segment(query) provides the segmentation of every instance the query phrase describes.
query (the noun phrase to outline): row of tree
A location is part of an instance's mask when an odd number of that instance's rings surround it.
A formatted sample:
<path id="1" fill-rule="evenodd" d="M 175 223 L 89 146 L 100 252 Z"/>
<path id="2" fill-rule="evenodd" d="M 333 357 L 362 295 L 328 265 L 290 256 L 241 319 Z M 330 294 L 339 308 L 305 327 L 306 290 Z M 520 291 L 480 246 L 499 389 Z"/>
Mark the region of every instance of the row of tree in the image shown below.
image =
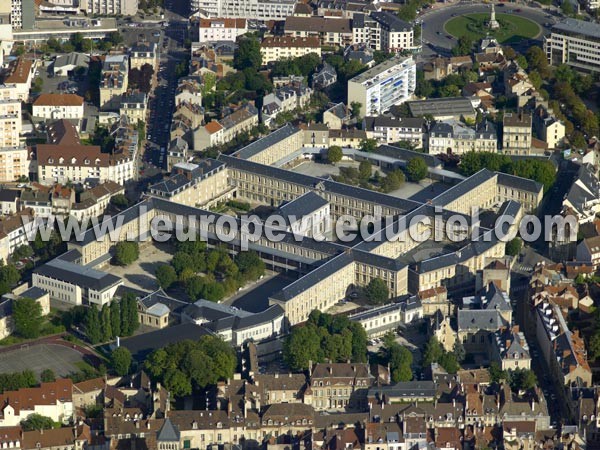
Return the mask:
<path id="1" fill-rule="evenodd" d="M 367 362 L 367 335 L 362 325 L 350 321 L 346 316 L 333 316 L 314 309 L 305 325 L 294 327 L 284 343 L 284 359 L 293 370 L 304 370 L 308 368 L 310 362 L 322 362 L 329 360 L 336 362 L 344 362 L 350 360 L 354 362 Z"/>
<path id="2" fill-rule="evenodd" d="M 484 168 L 509 174 L 533 180 L 542 183 L 545 192 L 554 184 L 556 177 L 556 170 L 554 166 L 551 162 L 545 160 L 531 159 L 526 159 L 514 161 L 507 155 L 490 152 L 468 152 L 462 156 L 459 168 L 462 174 L 469 176 Z"/>
<path id="3" fill-rule="evenodd" d="M 490 364 L 488 370 L 491 381 L 496 383 L 507 382 L 513 392 L 525 391 L 532 388 L 538 384 L 536 375 L 532 370 L 526 369 L 502 370 L 499 364 L 495 361 Z"/>
<path id="4" fill-rule="evenodd" d="M 381 348 L 378 356 L 381 364 L 389 366 L 391 381 L 394 383 L 409 381 L 413 378 L 412 368 L 413 358 L 412 354 L 406 347 L 401 345 L 395 341 L 395 337 L 393 333 L 387 333 L 383 339 L 383 345 Z"/>
<path id="5" fill-rule="evenodd" d="M 155 351 L 148 357 L 144 365 L 146 370 L 155 381 L 160 381 L 167 390 L 177 397 L 191 394 L 194 388 L 202 388 L 232 377 L 237 363 L 236 354 L 232 347 L 221 339 L 214 336 L 204 336 L 198 341 L 185 340 L 181 342 L 170 344 L 163 348 Z"/>
<path id="6" fill-rule="evenodd" d="M 432 336 L 426 345 L 423 355 L 423 365 L 427 366 L 433 363 L 437 363 L 445 369 L 449 374 L 455 374 L 460 368 L 460 363 L 465 357 L 465 350 L 461 343 L 457 339 L 452 353 L 445 350 L 435 336 Z"/>
<path id="7" fill-rule="evenodd" d="M 95 305 L 91 305 L 87 310 L 85 317 L 85 327 L 87 336 L 92 344 L 109 341 L 117 337 L 130 336 L 136 331 L 139 326 L 139 320 L 137 310 L 137 302 L 134 293 L 125 293 L 120 301 L 115 299 L 109 304 L 105 304 L 100 311 Z"/>

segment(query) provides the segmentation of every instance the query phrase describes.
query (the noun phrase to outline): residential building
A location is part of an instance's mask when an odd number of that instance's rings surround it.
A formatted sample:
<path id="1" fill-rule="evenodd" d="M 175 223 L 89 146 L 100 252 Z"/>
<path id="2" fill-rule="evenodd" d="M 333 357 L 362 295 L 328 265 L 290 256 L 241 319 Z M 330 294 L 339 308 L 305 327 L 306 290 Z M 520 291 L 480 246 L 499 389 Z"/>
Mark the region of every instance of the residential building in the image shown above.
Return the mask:
<path id="1" fill-rule="evenodd" d="M 150 65 L 155 70 L 156 70 L 158 59 L 158 47 L 156 42 L 139 41 L 129 48 L 129 59 L 130 69 L 139 69 L 146 64 Z"/>
<path id="2" fill-rule="evenodd" d="M 576 256 L 577 261 L 590 264 L 596 270 L 600 265 L 600 236 L 595 236 L 588 238 L 584 239 L 577 245 Z"/>
<path id="3" fill-rule="evenodd" d="M 80 194 L 80 201 L 71 205 L 70 214 L 75 217 L 80 221 L 90 218 L 102 216 L 109 205 L 112 198 L 117 195 L 124 195 L 125 191 L 123 186 L 112 181 L 108 181 L 98 185 L 91 189 L 86 190 Z"/>
<path id="4" fill-rule="evenodd" d="M 0 395 L 0 400 L 2 415 L 0 418 L 0 426 L 7 427 L 18 425 L 21 421 L 26 419 L 33 414 L 37 414 L 51 418 L 54 422 L 65 423 L 73 419 L 72 382 L 69 378 L 59 379 L 53 382 L 42 382 L 39 387 L 27 388 L 23 388 L 16 391 L 6 391 Z"/>
<path id="5" fill-rule="evenodd" d="M 438 308 L 429 320 L 431 333 L 438 341 L 444 350 L 450 352 L 454 351 L 457 340 L 457 331 L 453 326 L 450 315 L 444 315 Z"/>
<path id="6" fill-rule="evenodd" d="M 325 62 L 321 68 L 316 72 L 312 76 L 312 82 L 313 88 L 324 89 L 334 84 L 337 80 L 337 73 L 334 67 L 329 64 Z"/>
<path id="7" fill-rule="evenodd" d="M 551 150 L 557 149 L 563 142 L 566 132 L 565 124 L 555 116 L 552 110 L 547 108 L 543 105 L 539 105 L 535 110 L 533 117 L 533 128 L 536 133 L 538 138 L 545 142 Z"/>
<path id="8" fill-rule="evenodd" d="M 321 46 L 340 46 L 345 47 L 352 44 L 353 35 L 352 34 L 352 22 L 348 19 L 333 19 L 321 17 L 297 17 L 293 16 L 286 18 L 284 29 L 285 35 L 296 37 L 318 37 L 320 42 Z"/>
<path id="9" fill-rule="evenodd" d="M 140 324 L 145 325 L 152 328 L 161 329 L 168 327 L 171 322 L 176 318 L 180 320 L 183 309 L 191 304 L 173 298 L 169 296 L 161 289 L 158 290 L 138 299 L 137 304 L 138 316 Z"/>
<path id="10" fill-rule="evenodd" d="M 119 115 L 127 117 L 129 124 L 137 125 L 140 121 L 145 123 L 147 119 L 147 94 L 140 91 L 124 94 L 120 100 Z"/>
<path id="11" fill-rule="evenodd" d="M 243 35 L 248 32 L 248 27 L 247 20 L 243 18 L 236 19 L 232 18 L 206 18 L 208 19 L 201 18 L 198 23 L 199 29 L 199 42 L 201 43 L 223 41 L 230 41 L 235 42 L 238 36 Z"/>
<path id="12" fill-rule="evenodd" d="M 8 75 L 4 77 L 3 84 L 10 88 L 12 91 L 11 99 L 17 99 L 21 101 L 27 101 L 29 97 L 29 93 L 32 83 L 34 77 L 35 69 L 34 61 L 28 60 L 20 57 L 10 63 L 8 70 Z"/>
<path id="13" fill-rule="evenodd" d="M 89 15 L 93 14 L 99 15 L 118 16 L 116 15 L 131 16 L 137 14 L 138 10 L 138 0 L 81 0 L 80 5 L 80 9 L 84 11 Z"/>
<path id="14" fill-rule="evenodd" d="M 578 330 L 571 331 L 568 326 L 559 307 L 551 302 L 545 301 L 539 303 L 535 310 L 537 343 L 546 362 L 556 380 L 566 386 L 592 386 L 592 373 L 587 358 L 585 343 Z"/>
<path id="15" fill-rule="evenodd" d="M 429 131 L 429 140 L 428 144 L 429 152 L 433 154 L 443 153 L 460 155 L 472 151 L 476 151 L 497 152 L 497 135 L 495 127 L 492 123 L 486 120 L 480 124 L 474 129 L 463 124 L 453 119 L 437 122 L 435 122 L 431 127 Z"/>
<path id="16" fill-rule="evenodd" d="M 314 36 L 302 37 L 287 36 L 279 36 L 265 37 L 261 44 L 262 63 L 266 65 L 285 58 L 295 58 L 306 55 L 310 53 L 314 53 L 321 57 L 321 46 L 318 37 Z"/>
<path id="17" fill-rule="evenodd" d="M 325 410 L 358 410 L 367 407 L 367 393 L 369 388 L 373 386 L 375 379 L 370 373 L 368 364 L 356 363 L 319 363 L 309 370 L 309 385 L 313 393 L 312 406 L 316 411 Z"/>
<path id="18" fill-rule="evenodd" d="M 518 326 L 513 326 L 505 329 L 497 330 L 492 337 L 491 354 L 491 358 L 497 362 L 502 370 L 510 370 L 525 369 L 529 370 L 531 367 L 531 357 L 528 344 L 526 339 L 524 333 L 520 331 Z"/>
<path id="19" fill-rule="evenodd" d="M 589 223 L 595 220 L 596 214 L 600 212 L 600 182 L 597 176 L 596 169 L 590 164 L 582 164 L 579 168 L 576 178 L 563 201 L 563 212 L 574 215 L 577 219 L 579 224 Z"/>
<path id="20" fill-rule="evenodd" d="M 400 104 L 410 99 L 414 93 L 416 82 L 416 64 L 411 57 L 396 56 L 356 76 L 348 81 L 348 103 L 357 102 L 361 104 L 360 116 L 379 115 L 388 111 L 392 106 Z"/>
<path id="21" fill-rule="evenodd" d="M 179 80 L 175 96 L 175 104 L 176 108 L 180 103 L 188 103 L 195 104 L 202 107 L 202 82 L 201 78 L 187 77 Z"/>
<path id="22" fill-rule="evenodd" d="M 304 133 L 300 130 L 290 124 L 286 124 L 268 135 L 253 142 L 233 154 L 235 157 L 261 164 L 269 165 L 273 165 L 279 161 L 283 160 L 301 149 L 303 144 Z M 277 204 L 282 203 L 279 200 Z"/>
<path id="23" fill-rule="evenodd" d="M 388 144 L 397 143 L 402 141 L 408 143 L 416 149 L 423 148 L 426 122 L 423 118 L 412 118 L 400 117 L 396 118 L 385 116 L 368 116 L 363 119 L 363 130 L 365 130 L 368 138 L 375 139 L 381 144 Z"/>
<path id="24" fill-rule="evenodd" d="M 81 305 L 84 301 L 96 305 L 100 308 L 106 304 L 110 303 L 114 297 L 118 287 L 123 284 L 123 279 L 89 267 L 85 267 L 67 260 L 65 254 L 35 269 L 32 275 L 32 285 L 48 292 L 51 299 L 58 300 L 71 305 Z"/>
<path id="25" fill-rule="evenodd" d="M 48 126 L 49 144 L 37 144 L 35 151 L 37 163 L 37 172 L 39 183 L 46 185 L 52 185 L 56 183 L 65 184 L 69 182 L 84 183 L 91 181 L 99 182 L 112 181 L 121 184 L 136 177 L 134 162 L 137 149 L 137 140 L 133 141 L 128 133 L 134 131 L 127 128 L 122 128 L 116 123 L 117 129 L 112 133 L 115 137 L 115 149 L 110 153 L 104 153 L 99 146 L 81 145 L 77 131 L 71 123 L 65 120 L 60 120 Z"/>
<path id="26" fill-rule="evenodd" d="M 249 131 L 258 124 L 258 111 L 254 105 L 248 103 L 218 121 L 213 120 L 204 126 L 194 130 L 194 150 L 202 150 L 217 145 L 221 145 L 230 141 L 242 132 Z"/>
<path id="27" fill-rule="evenodd" d="M 34 117 L 53 120 L 67 119 L 76 120 L 82 120 L 84 116 L 84 98 L 76 94 L 63 94 L 43 93 L 34 100 L 32 107 L 32 112 Z"/>
<path id="28" fill-rule="evenodd" d="M 393 53 L 414 48 L 414 37 L 412 25 L 402 20 L 396 15 L 387 11 L 380 11 L 378 12 L 372 12 L 368 17 L 364 14 L 354 14 L 352 22 L 353 44 L 365 44 L 373 49 Z"/>
<path id="29" fill-rule="evenodd" d="M 212 121 L 194 131 L 194 144 L 193 146 L 196 151 L 204 150 L 216 146 L 221 145 L 225 142 L 223 138 L 224 132 L 224 127 L 217 121 L 212 119 Z"/>
<path id="30" fill-rule="evenodd" d="M 461 69 L 469 69 L 474 65 L 471 56 L 443 57 L 438 56 L 423 64 L 424 76 L 426 80 L 435 80 L 440 81 L 449 75 L 457 73 Z"/>
<path id="31" fill-rule="evenodd" d="M 28 208 L 25 208 L 13 215 L 0 218 L 0 259 L 7 263 L 9 256 L 13 254 L 16 249 L 24 245 L 29 245 L 28 237 L 34 228 L 34 211 Z"/>
<path id="32" fill-rule="evenodd" d="M 352 117 L 350 108 L 349 108 L 343 103 L 338 103 L 330 108 L 323 112 L 323 124 L 324 124 L 331 129 L 341 129 L 345 126 L 349 125 Z"/>
<path id="33" fill-rule="evenodd" d="M 21 101 L 17 99 L 12 99 L 8 100 L 0 100 L 0 149 L 17 149 L 20 145 L 20 135 L 22 131 L 21 105 Z"/>
<path id="34" fill-rule="evenodd" d="M 127 55 L 107 55 L 103 64 L 100 83 L 100 108 L 106 110 L 115 110 L 119 107 L 122 95 L 127 91 L 129 63 Z"/>
<path id="35" fill-rule="evenodd" d="M 11 215 L 16 213 L 18 208 L 18 203 L 20 196 L 21 191 L 16 189 L 0 188 L 0 215 Z"/>
<path id="36" fill-rule="evenodd" d="M 258 20 L 262 21 L 275 20 L 283 20 L 287 17 L 293 15 L 296 2 L 296 0 L 191 0 L 190 5 L 193 12 L 200 9 L 206 12 L 209 17 L 214 18 L 224 17 L 227 18 L 242 18 L 250 20 Z"/>
<path id="37" fill-rule="evenodd" d="M 30 29 L 34 28 L 35 22 L 35 5 L 34 0 L 10 0 L 11 7 L 10 22 L 13 30 Z"/>
<path id="38" fill-rule="evenodd" d="M 521 112 L 519 113 L 506 113 L 503 118 L 502 149 L 503 153 L 511 155 L 529 155 L 532 147 L 532 117 L 530 113 Z"/>
<path id="39" fill-rule="evenodd" d="M 29 168 L 28 151 L 26 147 L 17 146 L 19 147 L 8 147 L 0 148 L 0 182 L 11 182 L 17 180 L 22 177 L 29 177 Z"/>
<path id="40" fill-rule="evenodd" d="M 312 89 L 304 85 L 304 83 L 293 83 L 293 84 L 275 88 L 274 92 L 266 95 L 263 99 L 263 122 L 269 123 L 268 118 L 273 118 L 281 112 L 292 111 L 297 108 L 305 108 L 308 104 L 312 95 Z"/>
<path id="41" fill-rule="evenodd" d="M 600 71 L 600 63 L 598 45 L 600 42 L 600 25 L 595 23 L 571 18 L 566 18 L 552 26 L 550 34 L 544 38 L 544 50 L 549 60 L 550 64 L 557 66 L 561 64 L 566 64 L 576 69 L 590 72 Z"/>

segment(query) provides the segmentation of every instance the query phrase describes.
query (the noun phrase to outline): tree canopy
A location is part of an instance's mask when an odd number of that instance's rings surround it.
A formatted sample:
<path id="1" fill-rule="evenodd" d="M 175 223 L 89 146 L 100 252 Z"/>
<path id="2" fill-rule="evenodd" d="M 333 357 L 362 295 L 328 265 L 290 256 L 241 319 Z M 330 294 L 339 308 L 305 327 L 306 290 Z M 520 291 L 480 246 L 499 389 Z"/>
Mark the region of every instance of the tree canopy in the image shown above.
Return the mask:
<path id="1" fill-rule="evenodd" d="M 409 180 L 413 182 L 419 182 L 427 176 L 428 172 L 428 167 L 424 159 L 420 157 L 414 157 L 407 162 L 406 170 Z"/>
<path id="2" fill-rule="evenodd" d="M 389 297 L 389 290 L 385 282 L 379 278 L 373 278 L 370 282 L 364 289 L 365 296 L 370 303 L 378 305 L 383 304 L 388 301 Z"/>
<path id="3" fill-rule="evenodd" d="M 116 244 L 115 249 L 114 260 L 117 265 L 125 266 L 131 264 L 139 258 L 139 242 L 124 241 Z"/>
<path id="4" fill-rule="evenodd" d="M 127 375 L 129 372 L 132 360 L 132 357 L 130 352 L 127 348 L 123 347 L 117 347 L 112 353 L 110 358 L 111 366 L 117 375 L 122 376 Z"/>
<path id="5" fill-rule="evenodd" d="M 284 343 L 284 359 L 293 370 L 306 370 L 309 366 L 309 362 L 323 362 L 327 359 L 338 362 L 344 362 L 348 360 L 355 362 L 367 362 L 367 336 L 363 327 L 359 323 L 351 322 L 346 316 L 334 316 L 315 310 L 312 311 L 306 324 L 294 327 Z"/>
<path id="6" fill-rule="evenodd" d="M 342 160 L 343 155 L 342 148 L 338 146 L 330 146 L 327 152 L 327 160 L 332 164 L 334 164 Z"/>
<path id="7" fill-rule="evenodd" d="M 30 298 L 20 298 L 13 301 L 13 319 L 16 334 L 27 339 L 33 339 L 39 337 L 43 320 L 42 315 L 42 308 L 40 303 Z"/>
<path id="8" fill-rule="evenodd" d="M 163 348 L 155 351 L 148 357 L 145 363 L 145 368 L 154 379 L 163 383 L 166 388 L 177 397 L 191 394 L 194 387 L 204 388 L 209 385 L 215 385 L 218 381 L 231 378 L 236 368 L 237 360 L 235 353 L 232 347 L 216 336 L 204 336 L 198 341 L 185 340 L 178 343 L 170 344 Z"/>
<path id="9" fill-rule="evenodd" d="M 255 36 L 246 36 L 238 40 L 238 46 L 234 53 L 233 65 L 235 69 L 240 70 L 249 69 L 256 70 L 260 69 L 262 62 L 262 56 L 260 50 L 260 42 Z"/>

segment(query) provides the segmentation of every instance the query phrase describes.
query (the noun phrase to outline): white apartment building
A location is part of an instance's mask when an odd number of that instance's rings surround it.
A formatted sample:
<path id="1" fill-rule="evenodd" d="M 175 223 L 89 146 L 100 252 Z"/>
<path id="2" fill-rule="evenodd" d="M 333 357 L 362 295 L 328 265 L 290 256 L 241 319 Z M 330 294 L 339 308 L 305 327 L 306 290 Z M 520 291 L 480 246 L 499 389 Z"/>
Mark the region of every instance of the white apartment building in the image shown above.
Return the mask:
<path id="1" fill-rule="evenodd" d="M 9 216 L 0 221 L 0 259 L 6 262 L 16 249 L 24 245 L 29 245 L 28 236 L 34 231 L 34 221 L 33 210 L 29 209 L 24 209 L 15 215 Z"/>
<path id="2" fill-rule="evenodd" d="M 321 56 L 321 48 L 319 38 L 313 36 L 305 37 L 281 36 L 265 37 L 261 45 L 262 64 L 265 65 L 286 58 L 295 58 L 306 55 L 310 53 L 314 53 Z"/>
<path id="3" fill-rule="evenodd" d="M 245 19 L 266 21 L 271 20 L 282 20 L 289 16 L 293 15 L 297 0 L 190 0 L 190 8 L 193 12 L 201 10 L 211 18 L 225 17 L 230 18 L 245 18 Z"/>
<path id="4" fill-rule="evenodd" d="M 212 19 L 200 19 L 199 24 L 199 43 L 222 41 L 236 41 L 237 37 L 247 33 L 248 28 L 246 19 L 242 18 L 238 19 L 226 18 L 216 18 Z"/>
<path id="5" fill-rule="evenodd" d="M 33 116 L 35 117 L 54 120 L 67 119 L 74 119 L 81 120 L 84 116 L 84 98 L 75 94 L 65 94 L 43 93 L 34 101 L 32 108 Z"/>
<path id="6" fill-rule="evenodd" d="M 414 48 L 414 34 L 413 27 L 408 23 L 402 20 L 395 15 L 387 11 L 372 12 L 369 16 L 362 14 L 355 14 L 352 22 L 353 44 L 365 44 L 375 50 L 379 50 L 389 52 L 397 52 Z"/>
<path id="7" fill-rule="evenodd" d="M 20 134 L 22 130 L 21 113 L 21 101 L 14 99 L 10 99 L 8 100 L 0 100 L 0 148 L 15 148 L 19 147 L 20 141 Z"/>
<path id="8" fill-rule="evenodd" d="M 348 81 L 348 105 L 357 102 L 361 104 L 360 116 L 379 115 L 390 110 L 391 106 L 398 105 L 410 99 L 414 93 L 416 85 L 416 64 L 412 57 L 406 57 L 396 56 L 356 76 Z"/>
<path id="9" fill-rule="evenodd" d="M 11 182 L 16 180 L 21 177 L 29 176 L 29 164 L 27 147 L 22 146 L 18 146 L 16 147 L 4 147 L 0 148 L 0 182 Z"/>
<path id="10" fill-rule="evenodd" d="M 81 0 L 80 9 L 89 14 L 106 15 L 120 15 L 131 16 L 136 14 L 138 10 L 138 0 Z"/>
<path id="11" fill-rule="evenodd" d="M 569 18 L 568 18 L 552 26 L 550 35 L 544 38 L 544 49 L 551 65 L 555 65 L 566 64 L 577 69 L 588 71 L 600 71 L 600 24 Z"/>
<path id="12" fill-rule="evenodd" d="M 428 147 L 431 154 L 450 153 L 460 155 L 472 151 L 476 151 L 497 152 L 497 133 L 495 128 L 492 123 L 486 121 L 475 129 L 469 127 L 464 124 L 453 119 L 437 122 L 430 128 Z"/>
<path id="13" fill-rule="evenodd" d="M 33 28 L 35 20 L 35 5 L 34 0 L 10 0 L 11 7 L 10 20 L 13 30 L 19 30 L 24 28 L 29 29 Z M 4 0 L 2 1 L 6 2 L 9 0 Z"/>

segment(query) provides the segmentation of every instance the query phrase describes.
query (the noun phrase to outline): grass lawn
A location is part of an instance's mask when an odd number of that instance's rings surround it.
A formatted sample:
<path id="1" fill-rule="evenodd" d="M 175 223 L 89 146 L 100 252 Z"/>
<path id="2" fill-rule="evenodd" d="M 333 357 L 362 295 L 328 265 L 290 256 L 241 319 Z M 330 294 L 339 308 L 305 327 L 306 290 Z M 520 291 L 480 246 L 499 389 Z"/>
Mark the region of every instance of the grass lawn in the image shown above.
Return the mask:
<path id="1" fill-rule="evenodd" d="M 539 25 L 528 19 L 514 15 L 501 13 L 496 15 L 496 19 L 500 24 L 500 28 L 496 30 L 490 30 L 485 24 L 489 19 L 490 13 L 473 13 L 452 18 L 445 23 L 444 28 L 447 33 L 452 35 L 457 38 L 465 35 L 474 40 L 479 40 L 489 35 L 496 38 L 501 43 L 508 43 L 517 42 L 523 39 L 529 39 L 538 35 L 541 31 Z"/>

